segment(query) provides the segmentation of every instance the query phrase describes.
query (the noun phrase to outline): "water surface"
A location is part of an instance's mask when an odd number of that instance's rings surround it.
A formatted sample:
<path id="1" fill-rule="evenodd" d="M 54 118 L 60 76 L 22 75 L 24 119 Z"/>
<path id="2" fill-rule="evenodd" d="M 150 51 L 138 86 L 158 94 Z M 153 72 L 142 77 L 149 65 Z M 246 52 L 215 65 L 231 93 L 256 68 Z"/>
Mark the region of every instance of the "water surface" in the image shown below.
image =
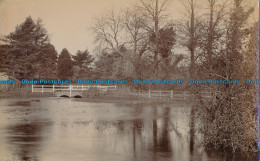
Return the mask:
<path id="1" fill-rule="evenodd" d="M 239 160 L 238 157 L 227 154 L 219 154 L 216 152 L 206 153 L 200 145 L 195 141 L 195 149 L 191 151 L 190 144 L 189 123 L 190 107 L 184 104 L 160 105 L 128 105 L 112 103 L 83 102 L 82 99 L 58 98 L 34 98 L 30 99 L 0 99 L 0 161 L 103 161 L 130 161 L 134 160 L 141 161 L 196 161 Z"/>

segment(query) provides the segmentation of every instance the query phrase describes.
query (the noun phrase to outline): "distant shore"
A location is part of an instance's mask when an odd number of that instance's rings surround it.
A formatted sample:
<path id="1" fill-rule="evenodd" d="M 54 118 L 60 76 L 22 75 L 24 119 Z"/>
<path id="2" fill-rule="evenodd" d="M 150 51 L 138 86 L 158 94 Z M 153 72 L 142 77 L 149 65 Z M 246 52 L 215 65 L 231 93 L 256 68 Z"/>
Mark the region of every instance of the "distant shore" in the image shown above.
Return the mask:
<path id="1" fill-rule="evenodd" d="M 113 103 L 126 104 L 130 105 L 139 104 L 162 104 L 160 103 L 166 104 L 170 104 L 174 103 L 181 104 L 185 102 L 185 104 L 189 103 L 192 101 L 175 100 L 154 98 L 134 97 L 129 96 L 125 95 L 121 96 L 116 95 L 114 96 L 102 95 L 104 96 L 97 96 L 76 98 L 67 98 L 70 99 L 77 99 L 78 101 L 91 102 Z M 54 97 L 56 96 L 52 93 L 34 93 L 28 92 L 10 91 L 8 92 L 0 92 L 0 98 L 39 98 Z"/>
<path id="2" fill-rule="evenodd" d="M 80 101 L 89 102 L 96 102 L 111 103 L 115 103 L 132 105 L 139 104 L 174 104 L 184 104 L 182 103 L 188 104 L 192 103 L 189 101 L 185 101 L 165 99 L 158 99 L 144 98 L 128 97 L 124 96 L 126 97 L 99 97 L 85 98 L 81 98 L 77 99 Z"/>
<path id="3" fill-rule="evenodd" d="M 34 93 L 26 92 L 14 91 L 10 91 L 8 92 L 0 92 L 0 98 L 27 98 L 42 97 L 54 97 L 54 94 L 52 93 Z"/>

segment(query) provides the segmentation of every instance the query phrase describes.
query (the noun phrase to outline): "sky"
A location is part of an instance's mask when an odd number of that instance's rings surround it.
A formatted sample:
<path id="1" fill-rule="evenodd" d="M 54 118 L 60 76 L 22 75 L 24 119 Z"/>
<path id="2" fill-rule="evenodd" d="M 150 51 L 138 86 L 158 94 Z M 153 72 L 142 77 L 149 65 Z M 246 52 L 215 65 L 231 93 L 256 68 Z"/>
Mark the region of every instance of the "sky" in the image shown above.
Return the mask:
<path id="1" fill-rule="evenodd" d="M 138 0 L 0 0 L 0 35 L 6 35 L 15 30 L 15 27 L 25 21 L 26 17 L 31 16 L 34 20 L 41 19 L 45 28 L 47 29 L 49 37 L 51 42 L 55 47 L 59 54 L 63 48 L 67 48 L 71 54 L 75 54 L 77 50 L 84 50 L 88 49 L 91 53 L 95 46 L 94 39 L 94 35 L 90 29 L 94 21 L 94 18 L 99 16 L 105 12 L 112 8 L 116 10 L 121 9 L 132 6 L 138 2 Z M 183 8 L 181 4 L 180 0 L 174 0 L 168 5 L 168 9 L 171 17 L 175 18 L 179 16 L 183 13 Z M 250 1 L 259 2 L 256 0 L 247 0 Z"/>
<path id="2" fill-rule="evenodd" d="M 94 36 L 90 30 L 91 25 L 93 22 L 94 17 L 99 15 L 109 8 L 114 7 L 125 7 L 127 3 L 129 4 L 131 0 L 111 0 L 107 1 L 101 0 L 5 0 L 0 2 L 0 15 L 1 19 L 0 28 L 0 34 L 5 35 L 15 30 L 15 27 L 23 22 L 30 15 L 35 20 L 39 18 L 42 20 L 44 26 L 47 30 L 50 37 L 51 42 L 59 53 L 63 48 L 67 48 L 71 53 L 75 53 L 78 50 L 84 50 L 88 48 L 92 51 L 94 44 Z"/>

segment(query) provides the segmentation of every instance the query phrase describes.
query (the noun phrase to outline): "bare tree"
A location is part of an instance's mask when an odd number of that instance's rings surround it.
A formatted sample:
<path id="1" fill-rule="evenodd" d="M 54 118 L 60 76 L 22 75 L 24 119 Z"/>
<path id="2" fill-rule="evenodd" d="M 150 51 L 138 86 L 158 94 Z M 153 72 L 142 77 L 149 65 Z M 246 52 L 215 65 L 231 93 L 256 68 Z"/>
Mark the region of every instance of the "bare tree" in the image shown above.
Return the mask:
<path id="1" fill-rule="evenodd" d="M 92 28 L 91 28 L 94 32 L 96 36 L 96 42 L 103 45 L 104 48 L 111 51 L 118 51 L 119 47 L 125 44 L 126 42 L 124 41 L 123 34 L 124 31 L 123 22 L 122 12 L 116 13 L 113 9 L 106 14 L 100 17 L 96 18 L 96 20 Z"/>
<path id="2" fill-rule="evenodd" d="M 120 53 L 122 57 L 116 59 L 124 59 L 123 57 L 131 61 L 134 69 L 134 74 L 136 78 L 146 78 L 154 76 L 164 78 L 168 78 L 172 76 L 173 70 L 184 57 L 174 54 L 172 49 L 176 42 L 176 35 L 174 25 L 168 21 L 169 16 L 167 14 L 167 5 L 169 4 L 169 0 L 143 0 L 135 6 L 126 9 L 118 13 L 112 12 L 97 19 L 92 29 L 96 35 L 96 39 L 99 43 L 104 44 L 106 49 Z M 127 52 L 122 53 L 120 49 L 121 47 L 125 48 Z M 146 70 L 142 69 L 146 68 Z"/>
<path id="3" fill-rule="evenodd" d="M 190 61 L 189 72 L 191 77 L 193 77 L 194 70 L 196 59 L 196 48 L 197 48 L 199 44 L 200 34 L 200 30 L 201 28 L 199 19 L 197 17 L 199 16 L 195 14 L 198 12 L 196 11 L 197 7 L 197 0 L 186 0 L 182 2 L 185 9 L 186 15 L 185 13 L 186 19 L 183 23 L 181 23 L 179 27 L 180 39 L 182 45 L 187 48 L 190 55 Z"/>
<path id="4" fill-rule="evenodd" d="M 125 16 L 124 23 L 128 41 L 127 46 L 133 53 L 132 57 L 132 63 L 134 66 L 134 70 L 137 78 L 141 78 L 142 62 L 142 56 L 148 49 L 149 43 L 150 43 L 148 31 L 144 28 L 146 21 L 142 11 L 140 11 L 138 7 L 134 7 L 132 8 L 127 8 L 125 11 Z"/>
<path id="5" fill-rule="evenodd" d="M 150 33 L 154 33 L 155 35 L 155 43 L 154 47 L 150 47 L 150 51 L 152 51 L 154 55 L 154 68 L 155 70 L 158 66 L 159 45 L 159 31 L 162 26 L 163 19 L 164 20 L 167 16 L 166 11 L 167 9 L 166 8 L 168 1 L 169 0 L 141 0 L 141 5 L 139 5 L 139 7 L 142 11 L 147 23 L 144 26 L 146 30 Z"/>
<path id="6" fill-rule="evenodd" d="M 134 9 L 126 9 L 125 14 L 124 26 L 125 25 L 126 32 L 128 35 L 128 42 L 129 46 L 133 51 L 135 55 L 138 55 L 138 58 L 141 58 L 142 54 L 145 52 L 149 42 L 149 37 L 147 36 L 147 32 L 148 31 L 144 30 L 145 23 L 145 19 L 141 11 L 136 7 L 132 8 Z"/>

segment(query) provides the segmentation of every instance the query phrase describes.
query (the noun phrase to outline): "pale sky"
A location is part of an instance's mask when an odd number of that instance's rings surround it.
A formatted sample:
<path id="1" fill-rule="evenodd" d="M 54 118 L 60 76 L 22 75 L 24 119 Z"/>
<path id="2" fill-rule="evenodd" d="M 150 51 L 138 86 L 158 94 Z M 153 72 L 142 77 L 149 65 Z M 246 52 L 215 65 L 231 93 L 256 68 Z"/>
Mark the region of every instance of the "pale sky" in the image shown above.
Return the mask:
<path id="1" fill-rule="evenodd" d="M 116 7 L 123 7 L 127 5 L 126 1 L 129 3 L 133 0 L 90 0 L 4 0 L 0 1 L 0 14 L 1 18 L 0 29 L 0 34 L 5 35 L 15 30 L 15 27 L 25 21 L 25 20 L 30 14 L 34 20 L 40 18 L 48 32 L 51 42 L 59 53 L 63 48 L 67 48 L 72 54 L 79 50 L 83 50 L 87 49 L 92 50 L 93 46 L 94 35 L 89 30 L 93 21 L 94 17 L 99 15 L 113 6 Z"/>
<path id="2" fill-rule="evenodd" d="M 135 4 L 139 0 L 0 0 L 0 16 L 1 20 L 0 27 L 0 35 L 6 35 L 15 30 L 15 27 L 25 21 L 26 17 L 30 16 L 35 20 L 39 18 L 42 19 L 44 26 L 47 30 L 50 37 L 51 42 L 55 47 L 59 54 L 63 48 L 67 48 L 71 54 L 75 54 L 77 50 L 82 50 L 89 49 L 90 53 L 94 48 L 94 36 L 92 32 L 91 34 L 90 28 L 93 23 L 95 17 L 96 17 L 107 11 L 113 7 L 115 9 L 121 9 Z M 172 0 L 168 7 L 172 17 L 180 16 L 183 10 L 179 0 Z M 259 2 L 257 0 L 248 0 L 252 1 Z"/>

